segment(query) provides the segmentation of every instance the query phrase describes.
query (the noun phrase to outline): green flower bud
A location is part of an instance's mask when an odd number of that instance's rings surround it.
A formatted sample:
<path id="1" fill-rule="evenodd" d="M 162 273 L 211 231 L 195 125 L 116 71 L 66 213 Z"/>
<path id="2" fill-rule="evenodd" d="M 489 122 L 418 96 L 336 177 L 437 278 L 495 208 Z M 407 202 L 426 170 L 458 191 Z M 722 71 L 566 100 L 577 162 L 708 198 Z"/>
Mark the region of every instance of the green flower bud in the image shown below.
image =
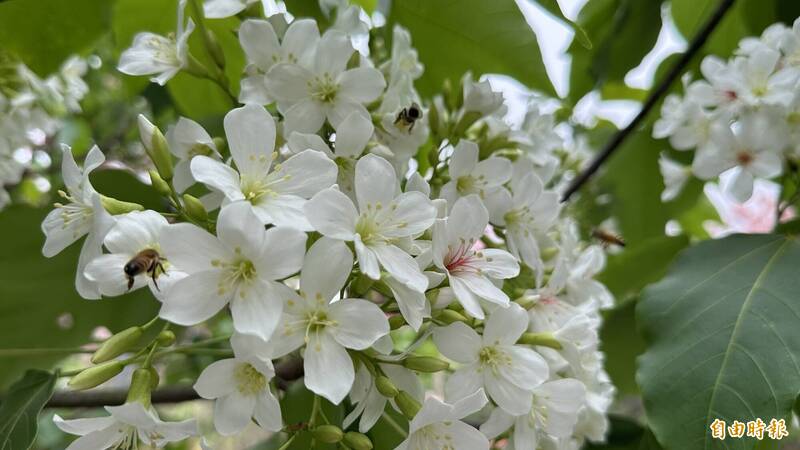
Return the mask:
<path id="1" fill-rule="evenodd" d="M 541 346 L 552 348 L 558 350 L 562 349 L 561 343 L 554 337 L 552 333 L 547 332 L 537 333 L 525 332 L 517 342 L 519 344 Z"/>
<path id="2" fill-rule="evenodd" d="M 167 197 L 171 196 L 171 190 L 168 183 L 161 178 L 156 170 L 149 170 L 149 174 L 151 182 L 152 187 L 161 195 Z"/>
<path id="3" fill-rule="evenodd" d="M 157 371 L 154 367 L 151 366 L 147 369 L 150 373 L 150 379 L 151 391 L 156 389 L 158 386 L 160 382 L 160 376 Z"/>
<path id="4" fill-rule="evenodd" d="M 438 358 L 425 356 L 412 356 L 403 360 L 403 366 L 409 369 L 420 372 L 433 373 L 448 369 L 449 367 L 449 363 Z"/>
<path id="5" fill-rule="evenodd" d="M 140 211 L 145 210 L 143 206 L 136 203 L 126 202 L 102 195 L 101 196 L 101 203 L 106 211 L 113 215 L 125 214 L 134 211 Z"/>
<path id="6" fill-rule="evenodd" d="M 131 349 L 140 339 L 143 333 L 143 329 L 137 325 L 124 330 L 112 336 L 101 344 L 97 351 L 93 355 L 91 359 L 92 363 L 96 364 L 103 363 L 112 359 Z"/>
<path id="7" fill-rule="evenodd" d="M 158 345 L 162 347 L 166 347 L 171 345 L 175 342 L 176 338 L 175 333 L 170 330 L 162 330 L 157 337 Z"/>
<path id="8" fill-rule="evenodd" d="M 447 310 L 452 310 L 460 313 L 464 311 L 464 309 L 462 305 L 458 302 L 454 302 L 447 306 Z"/>
<path id="9" fill-rule="evenodd" d="M 361 433 L 350 431 L 345 434 L 344 438 L 344 442 L 346 446 L 354 450 L 369 450 L 373 449 L 373 445 L 371 440 L 365 435 Z"/>
<path id="10" fill-rule="evenodd" d="M 399 393 L 398 389 L 388 377 L 382 375 L 375 378 L 375 385 L 379 393 L 384 396 L 388 398 L 395 398 Z"/>
<path id="11" fill-rule="evenodd" d="M 390 329 L 395 330 L 401 327 L 406 324 L 406 322 L 402 315 L 398 314 L 397 314 L 390 317 L 389 320 Z"/>
<path id="12" fill-rule="evenodd" d="M 312 431 L 313 438 L 321 442 L 329 444 L 333 444 L 342 441 L 344 434 L 342 430 L 338 427 L 334 425 L 323 425 L 315 427 Z"/>
<path id="13" fill-rule="evenodd" d="M 469 320 L 460 313 L 450 309 L 445 309 L 436 314 L 436 318 L 446 324 L 450 324 L 456 322 L 466 322 Z"/>
<path id="14" fill-rule="evenodd" d="M 373 285 L 375 281 L 364 274 L 360 274 L 353 282 L 351 285 L 351 288 L 354 294 L 355 295 L 360 296 L 368 292 Z"/>
<path id="15" fill-rule="evenodd" d="M 223 68 L 225 67 L 225 56 L 221 46 L 220 45 L 214 34 L 210 29 L 206 29 L 206 42 L 208 45 L 208 50 L 218 67 Z"/>
<path id="16" fill-rule="evenodd" d="M 418 412 L 421 408 L 421 404 L 405 391 L 400 391 L 398 395 L 394 399 L 397 405 L 401 411 L 409 420 L 413 419 Z"/>
<path id="17" fill-rule="evenodd" d="M 199 199 L 189 194 L 184 194 L 182 197 L 184 203 L 184 207 L 188 215 L 193 219 L 199 222 L 203 222 L 207 220 L 208 214 L 204 206 Z"/>
<path id="18" fill-rule="evenodd" d="M 147 119 L 144 115 L 140 114 L 138 118 L 140 137 L 148 155 L 153 162 L 161 178 L 167 181 L 171 180 L 173 176 L 173 166 L 172 159 L 166 139 L 161 131 Z"/>
<path id="19" fill-rule="evenodd" d="M 119 374 L 125 366 L 119 361 L 114 360 L 95 366 L 88 368 L 71 378 L 68 384 L 69 387 L 75 390 L 83 390 L 95 387 L 105 382 Z"/>
<path id="20" fill-rule="evenodd" d="M 454 128 L 452 135 L 456 137 L 460 137 L 464 136 L 466 132 L 475 122 L 483 117 L 482 113 L 478 111 L 466 111 L 459 120 Z"/>
<path id="21" fill-rule="evenodd" d="M 152 375 L 151 368 L 139 368 L 134 371 L 128 393 L 126 402 L 140 402 L 146 407 L 150 407 L 151 397 L 151 392 L 153 388 Z"/>
<path id="22" fill-rule="evenodd" d="M 222 152 L 222 151 L 227 145 L 226 141 L 224 138 L 220 137 L 213 137 L 212 140 L 218 152 Z"/>

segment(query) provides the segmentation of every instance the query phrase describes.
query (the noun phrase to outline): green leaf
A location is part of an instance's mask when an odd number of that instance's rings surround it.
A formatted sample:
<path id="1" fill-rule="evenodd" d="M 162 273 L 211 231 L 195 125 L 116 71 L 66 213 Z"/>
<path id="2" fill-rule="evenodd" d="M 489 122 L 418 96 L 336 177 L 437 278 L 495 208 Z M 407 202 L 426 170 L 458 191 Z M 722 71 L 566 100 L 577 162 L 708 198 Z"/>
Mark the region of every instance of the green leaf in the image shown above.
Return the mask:
<path id="1" fill-rule="evenodd" d="M 712 440 L 708 426 L 717 418 L 728 422 L 788 418 L 800 385 L 800 335 L 797 331 L 800 307 L 796 306 L 800 282 L 796 272 L 800 259 L 800 246 L 795 239 L 776 235 L 736 235 L 720 240 L 706 241 L 683 252 L 663 280 L 645 290 L 637 308 L 637 321 L 648 345 L 647 351 L 639 360 L 637 379 L 642 391 L 649 424 L 658 440 L 667 450 L 724 448 L 753 449 L 756 442 L 753 438 L 719 441 Z"/>
<path id="2" fill-rule="evenodd" d="M 639 389 L 635 382 L 636 358 L 645 351 L 645 343 L 636 331 L 635 311 L 636 299 L 632 299 L 604 313 L 602 325 L 600 332 L 601 347 L 606 357 L 604 366 L 617 390 L 618 397 L 630 394 L 639 394 Z"/>
<path id="3" fill-rule="evenodd" d="M 559 5 L 557 0 L 532 0 L 534 1 L 560 20 L 571 26 L 575 34 L 574 39 L 585 48 L 591 50 L 593 45 L 585 30 L 578 24 L 565 16 Z"/>
<path id="4" fill-rule="evenodd" d="M 422 62 L 425 66 L 425 73 L 416 86 L 423 95 L 429 96 L 440 90 L 445 79 L 457 82 L 465 71 L 471 70 L 475 76 L 487 73 L 498 73 L 511 76 L 530 87 L 555 96 L 554 89 L 547 75 L 535 34 L 525 19 L 514 0 L 403 0 L 393 1 L 389 18 L 390 22 L 400 24 L 410 31 Z"/>
<path id="5" fill-rule="evenodd" d="M 649 239 L 636 246 L 628 246 L 620 253 L 609 255 L 606 267 L 597 280 L 604 283 L 614 295 L 619 303 L 630 297 L 638 294 L 640 290 L 647 285 L 660 279 L 677 253 L 688 245 L 689 241 L 685 235 L 672 237 L 666 236 L 660 236 Z"/>
<path id="6" fill-rule="evenodd" d="M 592 0 L 586 4 L 579 14 L 578 21 L 594 45 L 590 50 L 581 44 L 581 37 L 577 33 L 569 49 L 572 59 L 569 99 L 576 102 L 594 88 L 611 81 L 621 82 L 629 71 L 639 65 L 644 57 L 655 45 L 661 25 L 661 0 Z"/>
<path id="7" fill-rule="evenodd" d="M 703 51 L 709 54 L 713 54 L 723 57 L 730 56 L 736 48 L 740 40 L 746 36 L 757 35 L 767 26 L 775 21 L 774 4 L 760 0 L 742 0 L 735 3 L 714 31 L 705 45 Z M 682 35 L 688 40 L 692 39 L 716 9 L 720 2 L 716 0 L 671 0 L 671 11 L 674 23 Z"/>
<path id="8" fill-rule="evenodd" d="M 32 70 L 42 76 L 46 76 L 56 71 L 64 60 L 71 55 L 88 51 L 97 40 L 108 30 L 110 11 L 113 2 L 105 0 L 40 0 L 34 1 L 13 0 L 0 3 L 0 49 L 9 51 L 23 61 Z"/>
<path id="9" fill-rule="evenodd" d="M 66 355 L 53 354 L 9 357 L 3 355 L 2 348 L 59 348 L 80 346 L 88 342 L 92 332 L 97 326 L 104 326 L 114 331 L 145 322 L 156 314 L 159 304 L 145 288 L 120 297 L 91 301 L 80 298 L 75 290 L 74 281 L 81 241 L 71 246 L 55 257 L 48 259 L 40 254 L 45 237 L 40 231 L 40 225 L 48 210 L 15 206 L 5 209 L 0 215 L 0 235 L 4 235 L 3 252 L 14 257 L 0 258 L 0 360 L 0 389 L 28 368 L 50 368 Z M 140 202 L 146 207 L 159 209 L 161 199 L 126 171 L 99 171 L 92 176 L 93 185 L 102 193 L 123 200 Z"/>
<path id="10" fill-rule="evenodd" d="M 582 448 L 585 450 L 660 450 L 661 448 L 654 439 L 650 430 L 627 418 L 620 416 L 610 415 L 609 420 L 610 428 L 607 435 L 606 442 L 602 443 L 588 443 Z"/>
<path id="11" fill-rule="evenodd" d="M 24 377 L 12 385 L 4 397 L 0 410 L 0 450 L 25 450 L 30 448 L 35 440 L 38 429 L 37 416 L 52 395 L 57 377 L 52 373 L 39 370 L 30 370 L 25 373 Z"/>

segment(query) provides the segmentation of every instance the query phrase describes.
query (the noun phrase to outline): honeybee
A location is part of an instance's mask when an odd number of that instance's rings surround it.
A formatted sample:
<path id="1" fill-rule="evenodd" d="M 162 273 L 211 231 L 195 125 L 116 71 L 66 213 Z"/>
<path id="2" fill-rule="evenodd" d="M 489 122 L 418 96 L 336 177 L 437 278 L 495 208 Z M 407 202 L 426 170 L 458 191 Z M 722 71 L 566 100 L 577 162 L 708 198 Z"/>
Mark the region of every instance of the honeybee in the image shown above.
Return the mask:
<path id="1" fill-rule="evenodd" d="M 592 236 L 597 239 L 601 242 L 605 249 L 611 245 L 616 245 L 621 247 L 625 247 L 626 243 L 622 237 L 602 229 L 597 228 L 592 231 Z"/>
<path id="2" fill-rule="evenodd" d="M 398 126 L 398 128 L 405 129 L 410 133 L 412 131 L 416 121 L 423 117 L 422 111 L 419 105 L 415 102 L 407 108 L 403 108 L 398 114 L 394 124 Z"/>
<path id="3" fill-rule="evenodd" d="M 143 273 L 145 273 L 151 277 L 157 290 L 160 290 L 157 284 L 156 279 L 159 273 L 165 272 L 162 262 L 167 260 L 161 257 L 157 251 L 153 249 L 145 249 L 138 253 L 130 260 L 126 263 L 123 269 L 128 281 L 127 289 L 130 290 L 134 283 L 134 277 Z"/>

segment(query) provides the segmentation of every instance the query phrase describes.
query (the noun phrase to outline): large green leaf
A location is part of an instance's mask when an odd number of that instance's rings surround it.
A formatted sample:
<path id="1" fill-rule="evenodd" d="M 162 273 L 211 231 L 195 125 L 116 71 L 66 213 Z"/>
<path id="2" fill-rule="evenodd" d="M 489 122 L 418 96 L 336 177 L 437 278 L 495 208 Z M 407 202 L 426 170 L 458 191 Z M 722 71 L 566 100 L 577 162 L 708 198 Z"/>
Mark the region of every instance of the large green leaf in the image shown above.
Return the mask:
<path id="1" fill-rule="evenodd" d="M 797 329 L 800 312 L 797 297 L 800 286 L 797 268 L 800 263 L 800 246 L 794 238 L 776 235 L 736 235 L 724 239 L 704 242 L 684 252 L 662 281 L 645 290 L 637 308 L 637 321 L 648 345 L 647 351 L 639 360 L 637 379 L 642 391 L 650 427 L 667 450 L 724 448 L 752 449 L 757 441 L 752 438 L 717 440 L 711 438 L 709 424 L 718 418 L 728 422 L 761 419 L 768 423 L 773 418 L 788 418 L 800 387 L 800 334 Z"/>
<path id="2" fill-rule="evenodd" d="M 113 331 L 144 322 L 156 314 L 158 303 L 146 289 L 117 298 L 89 301 L 80 298 L 74 287 L 74 279 L 81 242 L 74 244 L 58 255 L 50 259 L 43 257 L 40 251 L 45 238 L 40 230 L 40 225 L 48 210 L 15 206 L 0 212 L 0 233 L 3 237 L 3 250 L 5 257 L 0 259 L 0 352 L 0 390 L 27 368 L 49 368 L 65 355 L 42 354 L 3 356 L 2 348 L 58 348 L 79 346 L 88 342 L 92 331 L 99 326 L 105 326 Z M 100 192 L 124 200 L 141 202 L 148 207 L 158 208 L 159 200 L 148 187 L 140 183 L 130 174 L 120 171 L 99 171 L 91 180 Z"/>
<path id="3" fill-rule="evenodd" d="M 440 90 L 444 79 L 450 79 L 456 83 L 464 72 L 471 70 L 476 76 L 486 73 L 499 73 L 511 76 L 530 87 L 551 95 L 555 93 L 544 66 L 536 37 L 514 0 L 393 0 L 389 20 L 402 25 L 410 31 L 425 71 L 417 86 L 423 95 L 429 96 Z"/>
<path id="4" fill-rule="evenodd" d="M 0 3 L 0 49 L 9 51 L 19 58 L 41 76 L 45 76 L 57 70 L 61 63 L 70 55 L 87 51 L 96 40 L 108 30 L 110 8 L 113 2 L 106 0 L 40 0 L 34 1 L 12 0 Z"/>
<path id="5" fill-rule="evenodd" d="M 24 377 L 12 385 L 0 408 L 0 450 L 26 450 L 34 443 L 38 429 L 37 416 L 52 395 L 56 380 L 56 376 L 52 373 L 39 370 L 30 370 L 25 373 Z"/>
<path id="6" fill-rule="evenodd" d="M 629 71 L 640 64 L 643 57 L 654 47 L 661 25 L 661 0 L 592 0 L 586 4 L 579 14 L 578 22 L 594 46 L 587 48 L 581 35 L 577 34 L 568 52 L 572 55 L 569 99 L 576 102 L 594 88 L 610 81 L 621 82 Z"/>

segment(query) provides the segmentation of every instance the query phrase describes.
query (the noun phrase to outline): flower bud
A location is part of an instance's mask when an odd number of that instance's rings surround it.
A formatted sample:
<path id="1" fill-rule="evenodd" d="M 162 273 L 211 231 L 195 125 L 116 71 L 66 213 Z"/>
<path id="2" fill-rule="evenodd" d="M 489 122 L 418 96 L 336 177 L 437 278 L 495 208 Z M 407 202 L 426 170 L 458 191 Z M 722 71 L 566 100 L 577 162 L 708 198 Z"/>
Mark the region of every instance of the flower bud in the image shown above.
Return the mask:
<path id="1" fill-rule="evenodd" d="M 433 373 L 448 369 L 449 367 L 449 363 L 438 358 L 426 356 L 412 356 L 403 360 L 403 366 L 409 369 L 420 372 Z"/>
<path id="2" fill-rule="evenodd" d="M 364 274 L 360 274 L 353 282 L 351 285 L 351 290 L 352 288 L 354 294 L 359 296 L 367 293 L 374 283 L 374 280 L 373 280 Z"/>
<path id="3" fill-rule="evenodd" d="M 151 368 L 139 368 L 134 371 L 126 400 L 128 402 L 140 402 L 146 407 L 150 406 L 151 396 L 151 392 L 153 388 L 152 375 Z"/>
<path id="4" fill-rule="evenodd" d="M 151 391 L 156 389 L 158 386 L 160 382 L 160 376 L 157 370 L 153 367 L 151 366 L 147 369 L 150 373 L 150 379 Z"/>
<path id="5" fill-rule="evenodd" d="M 171 196 L 171 190 L 167 182 L 161 178 L 156 170 L 150 170 L 148 171 L 150 178 L 152 187 L 161 195 L 167 197 Z"/>
<path id="6" fill-rule="evenodd" d="M 373 449 L 373 445 L 371 440 L 365 435 L 361 433 L 350 431 L 345 434 L 344 438 L 344 442 L 346 446 L 354 450 L 369 450 Z"/>
<path id="7" fill-rule="evenodd" d="M 436 318 L 446 324 L 450 324 L 456 322 L 468 322 L 468 319 L 460 313 L 450 309 L 445 309 L 436 314 Z"/>
<path id="8" fill-rule="evenodd" d="M 102 343 L 98 349 L 93 355 L 91 359 L 92 363 L 97 364 L 106 362 L 116 357 L 132 348 L 140 339 L 143 333 L 143 329 L 137 325 L 124 330 L 112 336 Z"/>
<path id="9" fill-rule="evenodd" d="M 207 220 L 208 214 L 203 204 L 195 197 L 189 194 L 184 194 L 182 197 L 184 204 L 185 210 L 189 217 L 199 222 L 203 222 Z"/>
<path id="10" fill-rule="evenodd" d="M 132 211 L 141 211 L 145 208 L 140 204 L 118 200 L 107 196 L 101 195 L 100 197 L 103 208 L 112 215 L 126 214 Z"/>
<path id="11" fill-rule="evenodd" d="M 322 425 L 315 427 L 312 431 L 312 435 L 314 439 L 318 440 L 323 443 L 332 444 L 340 442 L 343 439 L 344 435 L 343 431 L 338 427 L 334 425 Z"/>
<path id="12" fill-rule="evenodd" d="M 168 144 L 162 132 L 143 115 L 141 113 L 138 118 L 140 137 L 148 155 L 153 162 L 161 178 L 167 181 L 172 180 L 173 172 L 172 158 L 170 154 Z"/>
<path id="13" fill-rule="evenodd" d="M 547 332 L 537 333 L 525 332 L 517 343 L 520 344 L 527 345 L 544 346 L 558 350 L 562 349 L 561 343 L 554 337 L 552 333 Z"/>
<path id="14" fill-rule="evenodd" d="M 524 309 L 529 310 L 538 302 L 540 298 L 540 294 L 526 295 L 528 294 L 523 294 L 514 301 L 518 304 Z"/>
<path id="15" fill-rule="evenodd" d="M 206 42 L 208 45 L 208 50 L 218 67 L 223 68 L 225 67 L 225 56 L 223 51 L 216 37 L 212 31 L 206 28 Z"/>
<path id="16" fill-rule="evenodd" d="M 413 419 L 418 412 L 421 408 L 421 404 L 405 391 L 400 391 L 394 399 L 398 407 L 401 411 L 409 420 Z"/>
<path id="17" fill-rule="evenodd" d="M 70 379 L 68 386 L 75 390 L 83 390 L 95 387 L 105 382 L 119 374 L 125 366 L 119 361 L 114 360 L 95 366 L 85 369 Z"/>
<path id="18" fill-rule="evenodd" d="M 406 324 L 406 322 L 403 316 L 399 314 L 397 314 L 392 316 L 388 319 L 390 327 L 390 330 L 395 330 L 401 327 Z"/>
<path id="19" fill-rule="evenodd" d="M 387 377 L 382 375 L 375 378 L 375 386 L 379 393 L 385 397 L 390 398 L 395 398 L 399 393 L 399 391 L 392 381 Z"/>
<path id="20" fill-rule="evenodd" d="M 171 345 L 175 342 L 176 338 L 175 333 L 170 330 L 162 330 L 157 337 L 158 345 L 162 347 L 166 347 Z"/>

